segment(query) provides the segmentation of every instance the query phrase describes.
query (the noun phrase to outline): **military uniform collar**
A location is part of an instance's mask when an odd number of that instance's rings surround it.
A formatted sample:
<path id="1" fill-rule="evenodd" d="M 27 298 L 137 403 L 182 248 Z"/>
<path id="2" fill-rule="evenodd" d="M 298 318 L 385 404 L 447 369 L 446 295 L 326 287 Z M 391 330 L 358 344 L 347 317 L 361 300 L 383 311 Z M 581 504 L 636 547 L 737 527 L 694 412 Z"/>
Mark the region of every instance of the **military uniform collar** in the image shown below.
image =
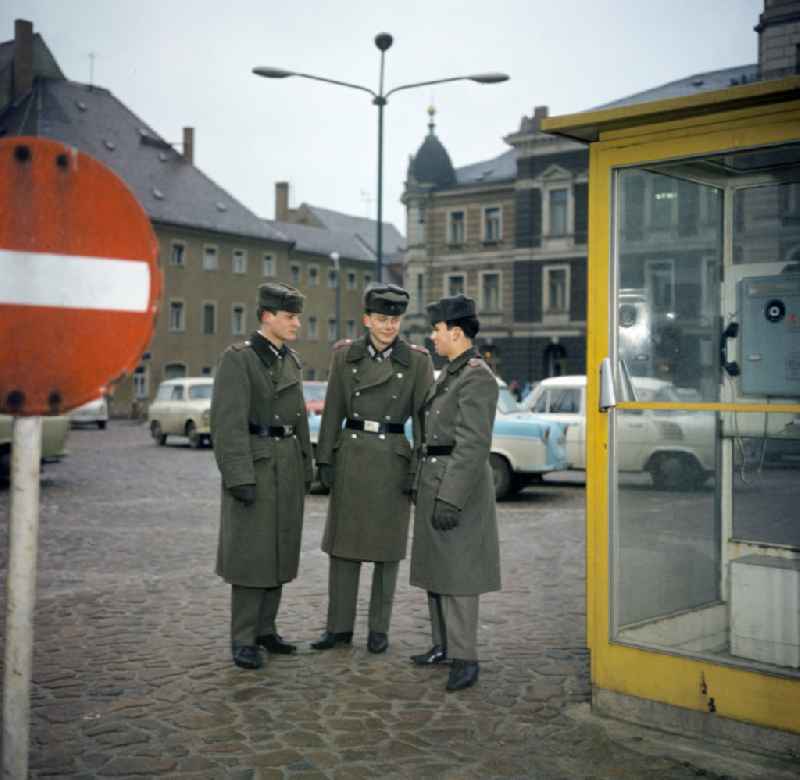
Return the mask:
<path id="1" fill-rule="evenodd" d="M 471 347 L 457 357 L 452 361 L 448 363 L 447 370 L 449 374 L 457 372 L 470 360 L 474 358 L 478 358 L 478 354 L 475 347 Z"/>
<path id="2" fill-rule="evenodd" d="M 286 346 L 280 349 L 276 347 L 265 337 L 259 331 L 255 331 L 251 336 L 249 340 L 251 346 L 262 361 L 267 367 L 271 367 L 278 358 L 287 356 L 290 352 Z"/>
<path id="3" fill-rule="evenodd" d="M 390 359 L 391 361 L 399 363 L 406 367 L 410 366 L 410 348 L 403 338 L 398 337 L 393 344 Z M 369 334 L 367 333 L 363 338 L 353 342 L 349 348 L 346 360 L 349 362 L 356 362 L 369 356 L 368 346 L 369 342 Z"/>

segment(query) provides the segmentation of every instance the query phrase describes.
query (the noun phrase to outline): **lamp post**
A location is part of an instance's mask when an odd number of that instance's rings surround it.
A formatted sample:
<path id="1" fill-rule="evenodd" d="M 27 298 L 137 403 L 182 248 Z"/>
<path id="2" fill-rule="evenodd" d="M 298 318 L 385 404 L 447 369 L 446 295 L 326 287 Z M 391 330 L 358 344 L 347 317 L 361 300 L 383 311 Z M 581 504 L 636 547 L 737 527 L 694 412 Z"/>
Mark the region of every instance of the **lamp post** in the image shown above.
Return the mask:
<path id="1" fill-rule="evenodd" d="M 336 334 L 337 340 L 343 338 L 341 326 L 341 285 L 340 262 L 340 254 L 334 250 L 329 255 L 334 267 L 336 277 L 335 300 Z"/>
<path id="2" fill-rule="evenodd" d="M 393 37 L 387 33 L 379 33 L 373 41 L 380 52 L 380 72 L 378 93 L 364 86 L 310 74 L 271 67 L 262 66 L 253 68 L 253 73 L 266 78 L 276 78 L 299 77 L 346 87 L 366 92 L 372 96 L 372 103 L 378 107 L 378 170 L 376 248 L 376 281 L 382 281 L 383 252 L 382 219 L 383 193 L 383 113 L 389 96 L 399 91 L 456 81 L 467 80 L 482 84 L 492 84 L 509 80 L 509 75 L 502 73 L 492 72 L 450 77 L 401 85 L 384 92 L 385 53 L 393 45 Z"/>

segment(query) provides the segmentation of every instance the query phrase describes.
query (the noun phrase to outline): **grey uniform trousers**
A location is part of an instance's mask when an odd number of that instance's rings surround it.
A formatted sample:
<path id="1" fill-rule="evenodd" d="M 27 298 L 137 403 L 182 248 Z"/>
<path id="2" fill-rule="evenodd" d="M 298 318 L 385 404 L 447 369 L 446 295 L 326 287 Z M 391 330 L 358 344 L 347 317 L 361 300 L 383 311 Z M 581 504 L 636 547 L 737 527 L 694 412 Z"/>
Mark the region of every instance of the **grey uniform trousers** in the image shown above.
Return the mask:
<path id="1" fill-rule="evenodd" d="M 459 596 L 429 593 L 428 592 L 428 605 L 431 624 L 433 644 L 445 647 L 450 658 L 477 662 L 477 637 L 479 602 L 479 595 Z"/>
<path id="2" fill-rule="evenodd" d="M 361 561 L 345 559 L 330 555 L 329 575 L 329 597 L 327 621 L 327 631 L 337 633 L 352 632 L 355 624 L 358 590 L 360 575 Z M 369 631 L 388 634 L 399 566 L 399 561 L 374 562 L 369 611 Z"/>
<path id="3" fill-rule="evenodd" d="M 282 594 L 282 586 L 271 588 L 257 588 L 232 585 L 231 616 L 231 640 L 248 645 L 254 645 L 256 637 L 276 633 L 275 622 Z"/>

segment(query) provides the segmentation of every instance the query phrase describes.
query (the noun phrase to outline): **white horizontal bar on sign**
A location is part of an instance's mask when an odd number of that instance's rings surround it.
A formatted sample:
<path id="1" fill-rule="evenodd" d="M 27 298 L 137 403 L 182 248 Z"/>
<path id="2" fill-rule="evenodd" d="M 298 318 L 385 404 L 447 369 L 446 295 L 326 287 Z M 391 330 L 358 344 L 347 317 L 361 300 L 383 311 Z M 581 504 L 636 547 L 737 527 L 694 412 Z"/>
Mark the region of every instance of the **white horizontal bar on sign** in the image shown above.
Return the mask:
<path id="1" fill-rule="evenodd" d="M 147 261 L 112 259 L 108 258 L 0 250 L 0 304 L 67 308 L 74 309 L 144 312 L 148 310 L 150 290 L 150 269 Z"/>

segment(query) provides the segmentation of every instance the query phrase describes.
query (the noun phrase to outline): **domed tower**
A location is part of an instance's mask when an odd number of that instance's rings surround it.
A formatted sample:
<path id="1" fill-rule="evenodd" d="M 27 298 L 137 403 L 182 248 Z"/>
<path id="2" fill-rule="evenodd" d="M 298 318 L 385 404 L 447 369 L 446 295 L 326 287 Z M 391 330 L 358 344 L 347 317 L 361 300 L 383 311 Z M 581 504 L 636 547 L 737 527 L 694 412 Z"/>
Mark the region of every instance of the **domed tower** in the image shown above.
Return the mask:
<path id="1" fill-rule="evenodd" d="M 456 174 L 449 154 L 435 133 L 435 108 L 431 105 L 428 109 L 429 118 L 428 133 L 415 155 L 410 157 L 402 202 L 407 206 L 407 228 L 406 232 L 409 249 L 425 244 L 425 211 L 428 200 L 428 195 L 432 190 L 451 186 L 456 183 Z"/>
<path id="2" fill-rule="evenodd" d="M 426 231 L 426 214 L 431 201 L 433 191 L 456 185 L 456 174 L 449 154 L 435 133 L 435 109 L 432 105 L 429 110 L 428 133 L 414 156 L 410 156 L 404 193 L 401 200 L 406 207 L 406 224 L 407 250 L 404 269 L 405 285 L 412 295 L 406 322 L 406 335 L 418 343 L 424 343 L 424 338 L 429 330 L 424 308 L 430 297 L 430 261 Z"/>

